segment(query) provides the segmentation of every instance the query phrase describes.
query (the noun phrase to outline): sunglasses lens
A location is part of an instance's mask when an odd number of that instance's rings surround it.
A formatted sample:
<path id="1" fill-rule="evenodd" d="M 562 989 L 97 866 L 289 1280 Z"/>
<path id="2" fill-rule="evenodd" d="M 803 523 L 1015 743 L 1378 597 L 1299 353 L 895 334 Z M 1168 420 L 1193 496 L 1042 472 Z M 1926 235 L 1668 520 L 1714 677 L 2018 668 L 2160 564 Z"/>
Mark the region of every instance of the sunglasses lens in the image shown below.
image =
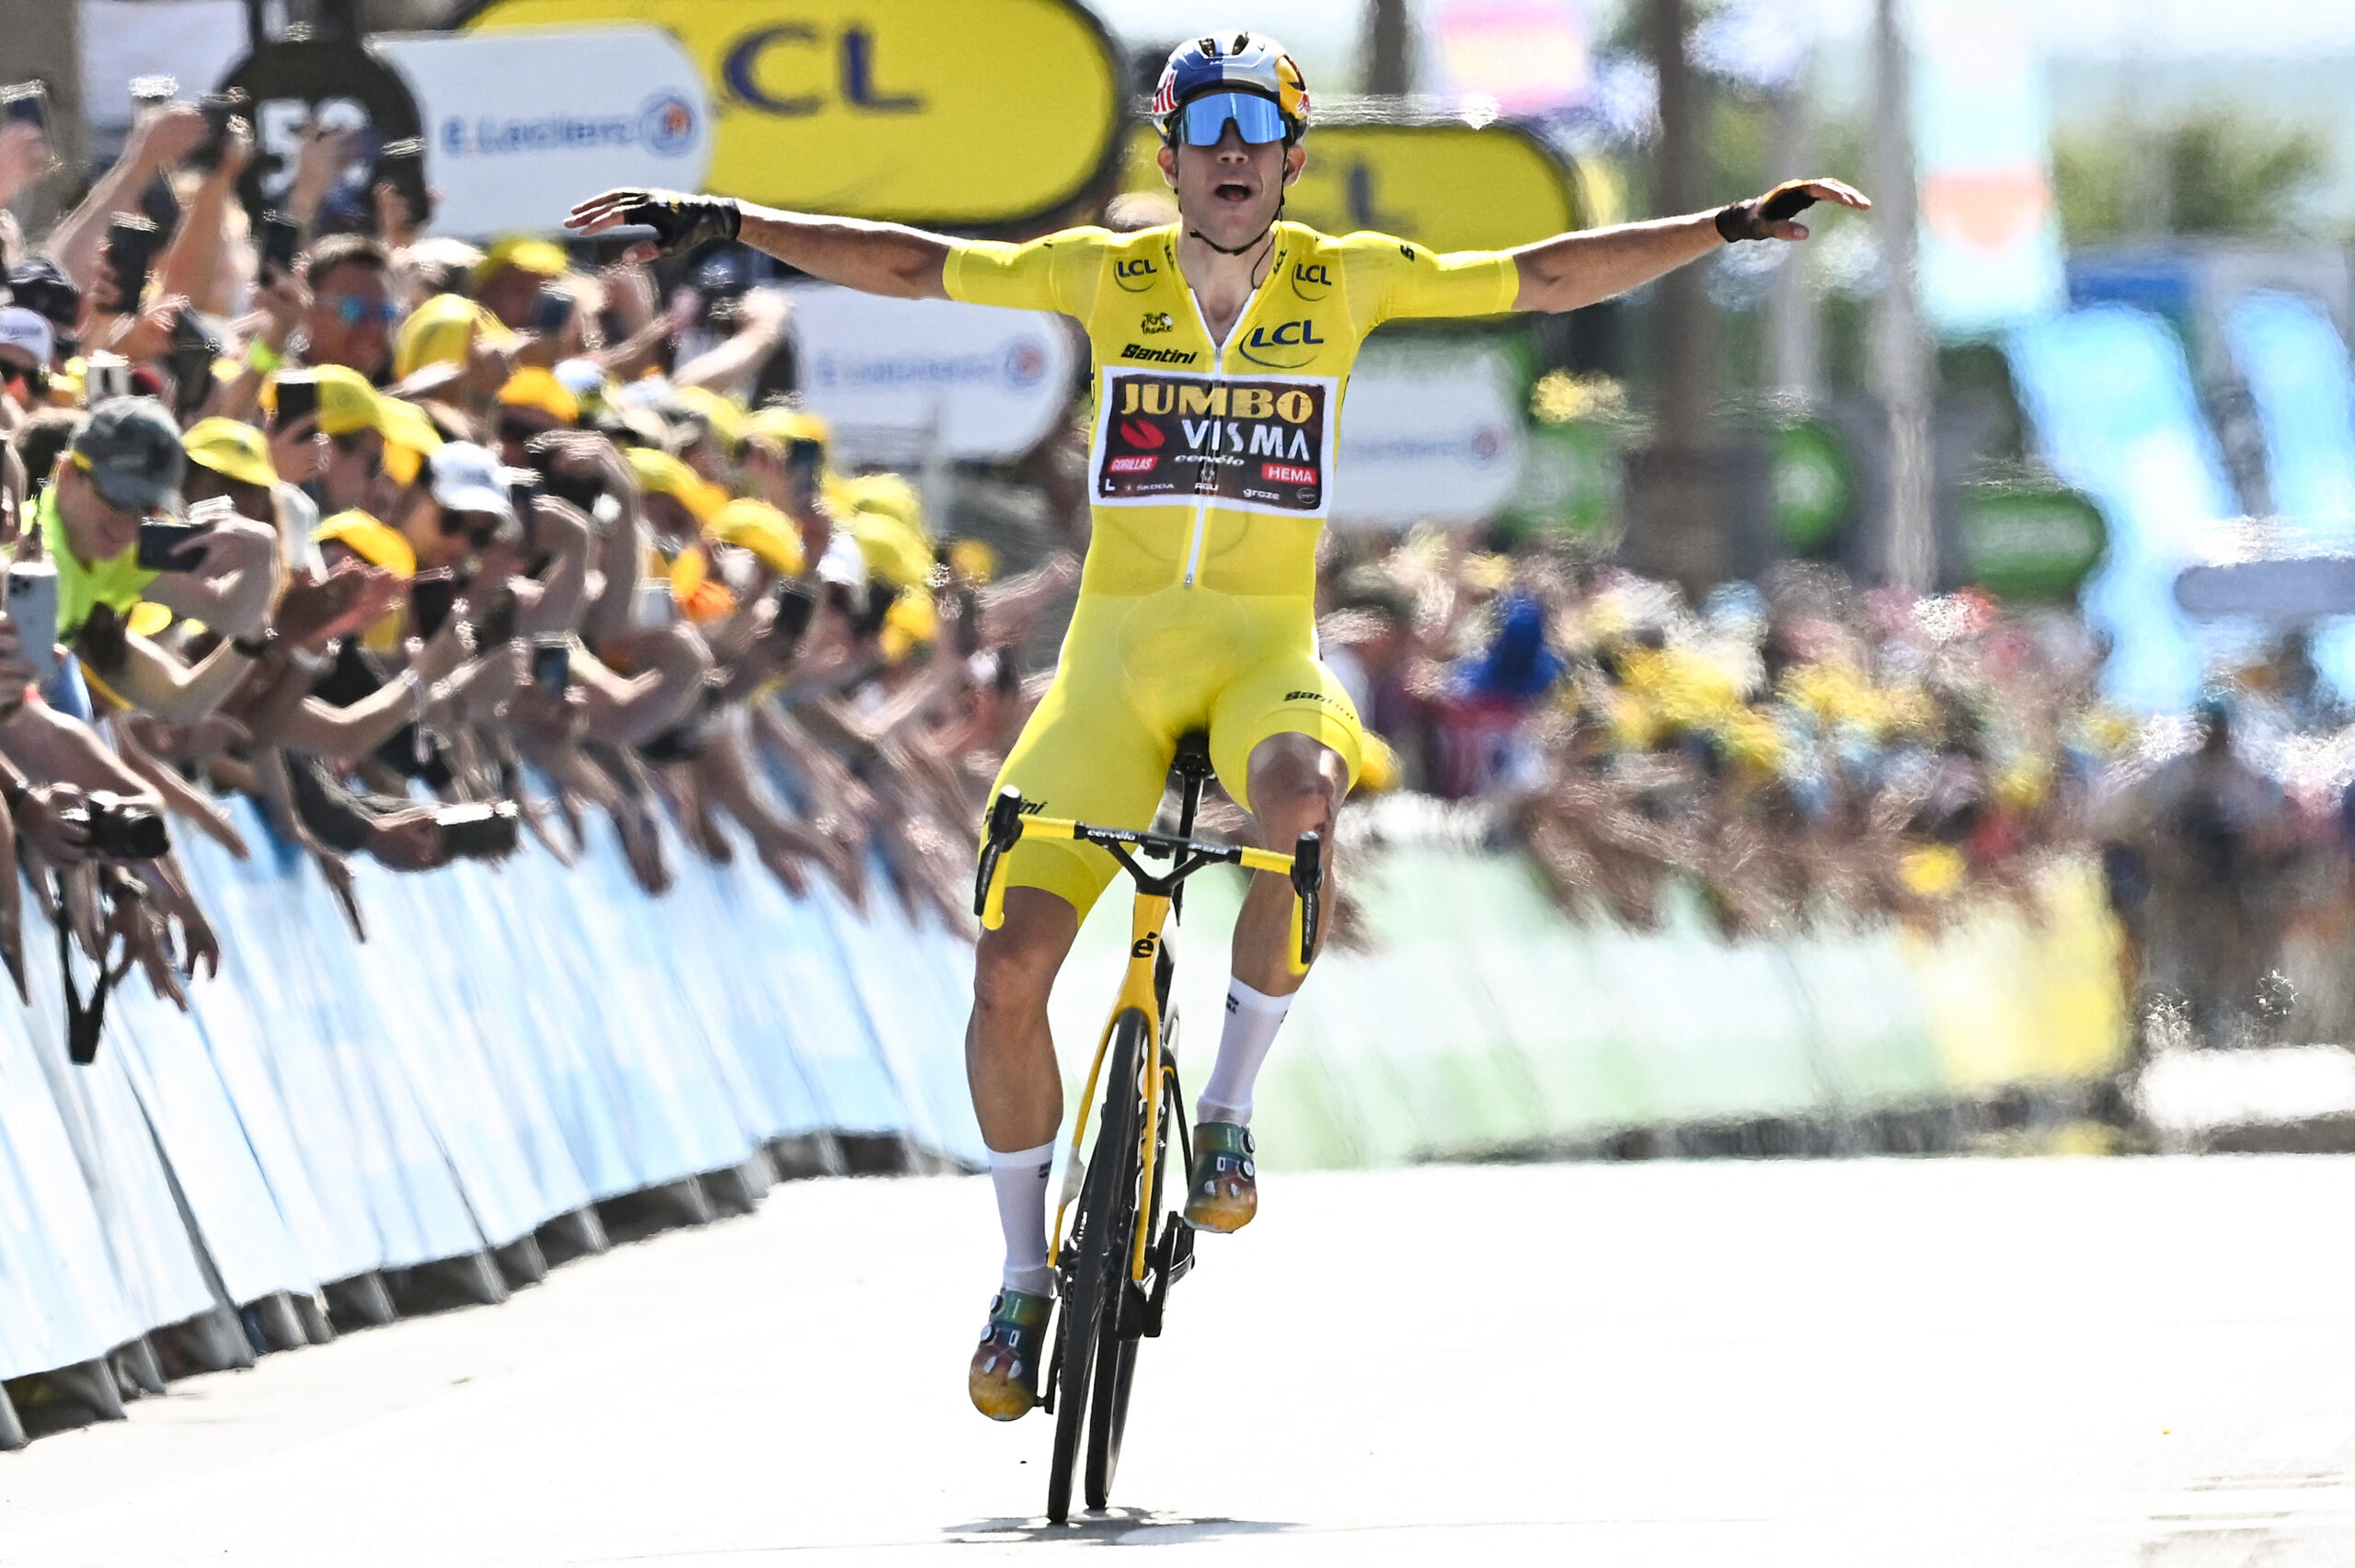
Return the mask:
<path id="1" fill-rule="evenodd" d="M 1274 101 L 1252 93 L 1221 92 L 1199 97 L 1181 107 L 1178 117 L 1180 139 L 1190 146 L 1214 146 L 1223 138 L 1225 127 L 1232 120 L 1246 144 L 1262 144 L 1283 140 L 1285 129 L 1281 111 Z"/>

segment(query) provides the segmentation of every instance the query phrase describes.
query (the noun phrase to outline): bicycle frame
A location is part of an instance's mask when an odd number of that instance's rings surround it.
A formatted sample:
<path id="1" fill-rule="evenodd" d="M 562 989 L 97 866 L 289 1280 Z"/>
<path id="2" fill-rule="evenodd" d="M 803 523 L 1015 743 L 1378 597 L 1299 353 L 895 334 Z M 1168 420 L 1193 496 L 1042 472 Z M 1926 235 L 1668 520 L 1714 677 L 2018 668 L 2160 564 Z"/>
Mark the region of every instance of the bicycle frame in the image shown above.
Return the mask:
<path id="1" fill-rule="evenodd" d="M 988 818 L 977 881 L 976 910 L 985 929 L 996 930 L 1004 921 L 1003 855 L 1025 836 L 1085 841 L 1110 852 L 1136 883 L 1128 959 L 1118 995 L 1099 1037 L 1076 1116 L 1066 1169 L 1075 1167 L 1109 1047 L 1121 1015 L 1133 1007 L 1146 1022 L 1148 1078 L 1144 1116 L 1140 1120 L 1140 1170 L 1151 1173 L 1168 1070 L 1163 1060 L 1156 961 L 1166 940 L 1164 929 L 1187 876 L 1211 864 L 1230 864 L 1253 871 L 1284 874 L 1293 885 L 1292 938 L 1285 957 L 1293 973 L 1304 973 L 1315 948 L 1320 916 L 1322 865 L 1320 835 L 1302 835 L 1292 854 L 1189 838 L 1200 781 L 1189 778 L 1180 834 L 1095 827 L 1069 819 L 1024 817 L 1019 791 L 1001 790 Z M 1132 1241 L 1131 1282 L 1143 1284 L 1152 1224 L 1136 1224 Z M 1060 1266 L 1067 1198 L 1058 1203 L 1050 1252 L 1050 1266 Z M 1155 876 L 1139 864 L 1132 851 L 1171 862 L 1168 872 Z"/>

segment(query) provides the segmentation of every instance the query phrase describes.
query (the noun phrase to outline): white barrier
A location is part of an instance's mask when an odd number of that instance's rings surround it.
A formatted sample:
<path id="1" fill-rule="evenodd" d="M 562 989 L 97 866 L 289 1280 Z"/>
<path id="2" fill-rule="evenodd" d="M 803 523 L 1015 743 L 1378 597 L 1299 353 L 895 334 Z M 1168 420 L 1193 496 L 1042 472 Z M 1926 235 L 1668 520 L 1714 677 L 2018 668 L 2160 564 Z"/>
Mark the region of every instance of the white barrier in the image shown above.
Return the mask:
<path id="1" fill-rule="evenodd" d="M 183 858 L 224 948 L 220 976 L 194 982 L 185 1017 L 132 977 L 116 993 L 97 1063 L 74 1067 L 63 1049 L 60 983 L 44 941 L 32 953 L 33 1006 L 0 1005 L 0 1379 L 77 1366 L 172 1323 L 375 1274 L 507 1246 L 593 1202 L 741 1166 L 775 1140 L 826 1132 L 881 1137 L 968 1163 L 982 1151 L 963 1083 L 959 1022 L 971 949 L 932 917 L 912 921 L 879 874 L 856 910 L 828 887 L 794 899 L 747 853 L 727 868 L 673 852 L 677 887 L 659 901 L 638 890 L 615 843 L 603 841 L 569 870 L 534 848 L 499 867 L 468 864 L 418 877 L 358 867 L 370 941 L 357 944 L 316 872 L 275 842 L 256 812 L 239 806 L 236 818 L 256 855 L 246 864 L 184 832 Z"/>

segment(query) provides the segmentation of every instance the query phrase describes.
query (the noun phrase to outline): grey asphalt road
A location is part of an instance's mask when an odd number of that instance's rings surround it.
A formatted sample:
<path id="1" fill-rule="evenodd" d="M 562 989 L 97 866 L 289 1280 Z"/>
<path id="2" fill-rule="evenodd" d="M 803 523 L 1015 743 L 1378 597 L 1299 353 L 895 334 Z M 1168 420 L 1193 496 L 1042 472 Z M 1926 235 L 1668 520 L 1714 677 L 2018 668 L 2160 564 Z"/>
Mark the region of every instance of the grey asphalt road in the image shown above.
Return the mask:
<path id="1" fill-rule="evenodd" d="M 2120 1564 L 2120 1568 L 2344 1568 L 2355 1555 L 2355 1265 L 2349 1261 L 2355 1160 L 2309 1159 L 1884 1162 L 1460 1168 L 1269 1177 L 1260 1222 L 1237 1238 L 1206 1240 L 1203 1265 L 1173 1298 L 1170 1334 L 1148 1347 L 1113 1513 L 1058 1531 L 1042 1525 L 1048 1423 L 988 1424 L 965 1406 L 961 1369 L 995 1270 L 988 1187 L 966 1179 L 803 1183 L 777 1190 L 756 1217 L 661 1236 L 566 1268 L 501 1308 L 449 1311 L 177 1385 L 121 1423 L 55 1436 L 0 1461 L 0 1562 L 76 1565 L 759 1564 L 988 1561 L 1134 1545 L 1237 1564 L 1462 1560 L 1666 1565 Z"/>

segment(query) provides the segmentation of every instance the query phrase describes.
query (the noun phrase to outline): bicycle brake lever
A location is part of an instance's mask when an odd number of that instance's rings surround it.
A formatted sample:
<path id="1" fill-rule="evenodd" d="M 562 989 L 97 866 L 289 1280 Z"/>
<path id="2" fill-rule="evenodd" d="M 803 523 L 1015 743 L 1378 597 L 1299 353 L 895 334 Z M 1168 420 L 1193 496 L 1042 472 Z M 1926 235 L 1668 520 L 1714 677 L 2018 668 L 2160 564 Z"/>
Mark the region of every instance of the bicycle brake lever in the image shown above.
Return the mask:
<path id="1" fill-rule="evenodd" d="M 997 929 L 1003 922 L 1004 888 L 998 874 L 1003 854 L 1018 841 L 1022 834 L 1022 797 L 1018 790 L 1009 787 L 1001 791 L 993 804 L 986 821 L 975 890 L 974 911 L 986 929 Z"/>
<path id="2" fill-rule="evenodd" d="M 1321 836 L 1314 831 L 1303 834 L 1297 841 L 1290 877 L 1296 895 L 1295 925 L 1299 956 L 1293 972 L 1304 974 L 1315 950 L 1321 920 L 1321 887 L 1324 871 L 1321 855 Z"/>

